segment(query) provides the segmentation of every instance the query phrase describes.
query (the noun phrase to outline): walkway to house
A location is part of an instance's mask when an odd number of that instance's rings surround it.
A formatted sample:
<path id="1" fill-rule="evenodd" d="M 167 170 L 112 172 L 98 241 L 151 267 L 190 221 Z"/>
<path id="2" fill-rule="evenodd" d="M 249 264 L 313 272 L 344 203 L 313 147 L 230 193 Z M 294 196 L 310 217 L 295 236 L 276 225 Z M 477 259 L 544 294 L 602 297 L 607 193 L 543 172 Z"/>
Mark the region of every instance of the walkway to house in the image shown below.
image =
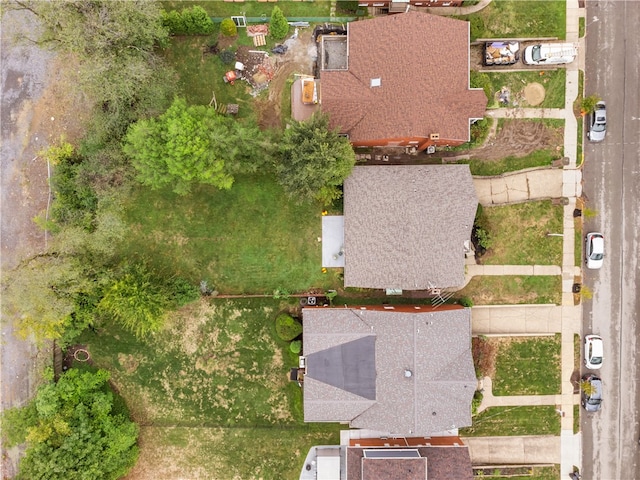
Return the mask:
<path id="1" fill-rule="evenodd" d="M 426 8 L 426 12 L 431 14 L 440 15 L 465 15 L 477 12 L 483 9 L 490 4 L 492 0 L 481 0 L 478 4 L 470 6 L 464 7 L 430 7 Z"/>
<path id="2" fill-rule="evenodd" d="M 511 172 L 500 175 L 488 177 L 474 176 L 473 181 L 480 204 L 484 206 L 497 205 L 503 205 L 543 199 L 558 199 L 564 196 L 564 180 L 565 174 L 563 169 L 542 167 L 524 170 L 516 172 Z"/>
<path id="3" fill-rule="evenodd" d="M 574 211 L 577 198 L 582 195 L 582 172 L 577 166 L 577 135 L 577 120 L 573 112 L 573 104 L 578 95 L 578 70 L 584 68 L 584 40 L 581 44 L 578 60 L 568 65 L 566 71 L 565 105 L 563 109 L 495 109 L 487 113 L 494 118 L 561 118 L 565 119 L 564 152 L 567 161 L 562 170 L 548 170 L 545 174 L 526 172 L 519 172 L 507 179 L 499 177 L 482 181 L 474 179 L 482 204 L 489 205 L 512 203 L 534 199 L 540 194 L 532 194 L 532 185 L 541 182 L 554 182 L 554 187 L 544 194 L 549 198 L 563 198 L 563 266 L 493 266 L 467 265 L 468 279 L 477 275 L 562 275 L 562 302 L 560 306 L 548 305 L 479 306 L 472 308 L 472 326 L 474 334 L 495 335 L 537 335 L 561 333 L 561 393 L 557 395 L 494 396 L 491 391 L 491 379 L 484 379 L 484 395 L 481 410 L 494 406 L 555 405 L 561 418 L 561 436 L 501 437 L 465 438 L 474 464 L 549 463 L 561 463 L 561 478 L 569 477 L 574 465 L 581 466 L 581 434 L 573 435 L 573 408 L 579 401 L 579 395 L 575 394 L 572 379 L 574 371 L 574 335 L 582 333 L 582 310 L 580 305 L 575 306 L 572 288 L 575 276 L 580 274 L 581 267 L 574 264 Z M 578 0 L 567 0 L 566 42 L 579 42 L 578 33 L 579 18 L 585 16 L 585 8 L 579 8 Z M 533 175 L 549 175 L 547 179 Z M 556 183 L 561 175 L 561 187 Z"/>

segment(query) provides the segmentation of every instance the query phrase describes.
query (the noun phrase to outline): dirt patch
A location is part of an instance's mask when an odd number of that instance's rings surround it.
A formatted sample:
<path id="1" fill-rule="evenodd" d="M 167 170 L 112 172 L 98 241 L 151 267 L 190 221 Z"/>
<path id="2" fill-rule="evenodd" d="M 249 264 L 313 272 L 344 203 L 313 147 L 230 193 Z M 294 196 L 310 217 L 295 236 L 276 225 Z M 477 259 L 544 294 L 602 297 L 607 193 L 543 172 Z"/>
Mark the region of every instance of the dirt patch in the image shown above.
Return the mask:
<path id="1" fill-rule="evenodd" d="M 497 126 L 498 121 L 494 121 L 494 129 L 491 133 L 482 147 L 464 152 L 469 154 L 472 159 L 489 160 L 499 160 L 509 156 L 520 157 L 528 155 L 537 150 L 548 149 L 562 152 L 564 129 L 560 127 L 555 128 L 546 126 L 543 122 L 514 118 L 505 120 L 498 131 Z M 459 156 L 462 152 L 458 151 L 453 153 Z"/>
<path id="2" fill-rule="evenodd" d="M 274 62 L 273 76 L 269 84 L 268 92 L 256 99 L 256 110 L 258 114 L 258 121 L 261 128 L 265 129 L 282 127 L 282 104 L 284 91 L 291 88 L 291 82 L 287 81 L 293 78 L 293 74 L 313 75 L 317 56 L 317 48 L 310 29 L 299 31 L 298 37 L 284 42 L 287 47 L 287 52 L 282 55 L 271 55 Z"/>
<path id="3" fill-rule="evenodd" d="M 544 101 L 545 97 L 545 90 L 542 84 L 535 82 L 527 84 L 523 90 L 523 94 L 524 98 L 529 105 L 534 106 L 540 105 Z"/>
<path id="4" fill-rule="evenodd" d="M 128 374 L 132 374 L 136 371 L 140 363 L 140 359 L 133 355 L 120 353 L 118 355 L 118 362 L 124 369 Z"/>

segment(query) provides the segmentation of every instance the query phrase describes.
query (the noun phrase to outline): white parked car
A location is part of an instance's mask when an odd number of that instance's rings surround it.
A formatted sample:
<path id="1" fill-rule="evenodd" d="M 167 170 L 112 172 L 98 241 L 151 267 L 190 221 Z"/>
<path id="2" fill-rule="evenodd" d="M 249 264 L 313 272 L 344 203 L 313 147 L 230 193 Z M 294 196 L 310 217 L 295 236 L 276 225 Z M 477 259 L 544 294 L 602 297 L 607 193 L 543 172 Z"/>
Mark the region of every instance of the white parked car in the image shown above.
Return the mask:
<path id="1" fill-rule="evenodd" d="M 584 349 L 584 362 L 587 369 L 598 369 L 602 366 L 603 356 L 603 342 L 600 336 L 594 334 L 585 336 Z"/>
<path id="2" fill-rule="evenodd" d="M 567 64 L 574 61 L 578 53 L 576 44 L 571 43 L 558 43 L 554 44 L 539 44 L 530 46 L 525 48 L 524 53 L 523 60 L 525 64 L 540 65 L 552 65 Z"/>
<path id="3" fill-rule="evenodd" d="M 591 232 L 586 235 L 585 246 L 585 257 L 586 267 L 589 269 L 598 269 L 602 267 L 604 255 L 604 238 L 601 233 Z"/>

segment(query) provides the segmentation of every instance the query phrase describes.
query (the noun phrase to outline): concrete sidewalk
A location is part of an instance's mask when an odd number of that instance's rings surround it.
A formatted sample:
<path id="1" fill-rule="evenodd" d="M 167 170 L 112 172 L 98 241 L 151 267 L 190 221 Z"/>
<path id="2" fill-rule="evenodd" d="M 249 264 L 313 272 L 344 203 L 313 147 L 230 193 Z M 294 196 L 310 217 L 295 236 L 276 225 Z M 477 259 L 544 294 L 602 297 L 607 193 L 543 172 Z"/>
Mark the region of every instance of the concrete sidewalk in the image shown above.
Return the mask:
<path id="1" fill-rule="evenodd" d="M 480 204 L 484 206 L 510 204 L 536 200 L 559 198 L 564 196 L 564 169 L 543 167 L 515 172 L 511 172 L 496 176 L 486 177 L 474 176 L 473 181 Z"/>
<path id="2" fill-rule="evenodd" d="M 503 108 L 491 109 L 486 111 L 487 116 L 494 118 L 528 119 L 548 118 L 551 119 L 565 119 L 565 109 L 553 108 L 532 108 L 512 107 L 510 108 Z"/>
<path id="3" fill-rule="evenodd" d="M 510 436 L 503 437 L 464 437 L 463 441 L 469 448 L 470 454 L 474 465 L 535 464 L 561 464 L 561 437 L 555 436 L 526 436 L 522 437 Z"/>

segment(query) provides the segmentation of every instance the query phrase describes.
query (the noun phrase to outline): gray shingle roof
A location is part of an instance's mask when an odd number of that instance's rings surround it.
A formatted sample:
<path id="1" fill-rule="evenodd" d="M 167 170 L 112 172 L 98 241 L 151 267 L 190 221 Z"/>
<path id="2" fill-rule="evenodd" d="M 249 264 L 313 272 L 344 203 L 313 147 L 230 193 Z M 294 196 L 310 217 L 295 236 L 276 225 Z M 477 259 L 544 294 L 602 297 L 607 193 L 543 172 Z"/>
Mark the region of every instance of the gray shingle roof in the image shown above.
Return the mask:
<path id="1" fill-rule="evenodd" d="M 411 137 L 426 137 L 437 132 L 441 139 L 463 142 L 469 140 L 471 118 L 483 118 L 487 99 L 482 89 L 469 89 L 469 22 L 418 12 L 410 12 L 402 14 L 382 17 L 349 23 L 348 30 L 349 65 L 348 71 L 322 71 L 320 75 L 322 88 L 321 109 L 329 113 L 331 126 L 349 135 L 352 142 Z M 371 80 L 380 78 L 380 86 L 372 87 Z"/>
<path id="2" fill-rule="evenodd" d="M 464 242 L 470 239 L 478 201 L 468 165 L 404 165 L 400 166 L 356 166 L 344 184 L 345 286 L 368 288 L 398 288 L 408 290 L 457 287 L 464 283 Z"/>
<path id="3" fill-rule="evenodd" d="M 304 417 L 306 422 L 323 421 L 348 421 L 352 427 L 369 429 L 410 436 L 428 435 L 450 429 L 471 425 L 471 402 L 477 384 L 471 352 L 471 321 L 469 309 L 436 310 L 429 312 L 422 311 L 415 313 L 338 308 L 307 308 L 303 310 L 304 340 L 304 354 L 307 360 L 307 372 L 304 383 Z M 316 365 L 313 360 L 323 358 L 314 354 L 370 335 L 375 337 L 375 351 L 370 360 L 375 366 L 375 400 L 370 400 L 327 383 L 317 380 L 316 369 L 326 369 L 326 365 Z M 337 376 L 343 375 L 343 367 L 335 364 Z M 405 375 L 406 371 L 412 372 L 410 378 Z"/>

